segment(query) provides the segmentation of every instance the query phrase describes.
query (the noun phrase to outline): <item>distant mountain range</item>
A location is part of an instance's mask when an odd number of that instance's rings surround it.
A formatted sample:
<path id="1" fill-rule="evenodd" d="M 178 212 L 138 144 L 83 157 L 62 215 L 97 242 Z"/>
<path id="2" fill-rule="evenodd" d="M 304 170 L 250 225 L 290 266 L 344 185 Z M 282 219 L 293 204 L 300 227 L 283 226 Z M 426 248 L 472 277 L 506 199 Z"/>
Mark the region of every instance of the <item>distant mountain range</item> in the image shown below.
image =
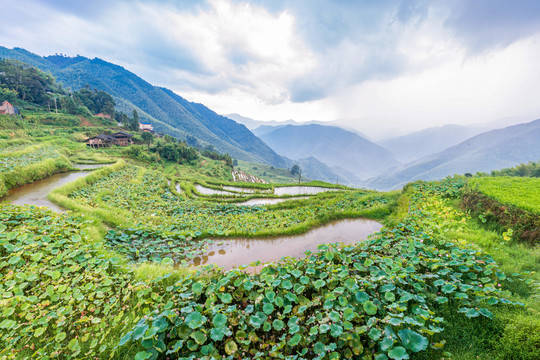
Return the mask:
<path id="1" fill-rule="evenodd" d="M 447 149 L 396 169 L 392 171 L 386 172 L 365 183 L 369 187 L 381 190 L 386 190 L 399 188 L 409 182 L 417 180 L 434 180 L 443 178 L 449 175 L 482 172 L 486 172 L 540 159 L 540 119 L 532 122 L 510 126 L 502 129 L 491 130 L 475 136 Z"/>
<path id="2" fill-rule="evenodd" d="M 301 168 L 302 176 L 311 179 L 324 181 L 329 183 L 350 184 L 351 182 L 350 180 L 337 174 L 334 170 L 324 163 L 315 158 L 316 157 L 311 156 L 303 159 L 289 160 L 288 168 L 290 168 L 296 164 Z"/>
<path id="3" fill-rule="evenodd" d="M 151 123 L 157 131 L 184 139 L 189 135 L 196 137 L 202 144 L 211 144 L 220 152 L 229 154 L 234 158 L 282 167 L 287 167 L 287 162 L 244 126 L 228 118 L 217 114 L 203 105 L 187 101 L 170 90 L 154 86 L 124 68 L 97 58 L 91 59 L 79 56 L 75 57 L 55 56 L 42 57 L 20 48 L 10 49 L 0 46 L 0 58 L 15 59 L 51 73 L 66 87 L 76 90 L 88 85 L 93 88 L 105 91 L 112 95 L 118 104 L 118 108 L 128 113 L 134 109 L 138 110 L 143 120 Z"/>
<path id="4" fill-rule="evenodd" d="M 394 138 L 378 141 L 377 144 L 390 151 L 397 160 L 403 163 L 407 163 L 444 150 L 452 146 L 456 145 L 469 138 L 485 131 L 485 129 L 478 127 L 469 127 L 457 125 L 446 125 L 438 127 L 433 127 Z"/>
<path id="5" fill-rule="evenodd" d="M 281 127 L 287 125 L 292 125 L 299 126 L 317 124 L 315 125 L 331 126 L 338 127 L 357 134 L 367 139 L 371 139 L 369 137 L 357 129 L 352 126 L 350 121 L 339 120 L 331 121 L 318 121 L 314 120 L 305 122 L 301 122 L 297 121 L 291 119 L 283 121 L 263 121 L 257 120 L 234 113 L 235 114 L 231 114 L 223 115 L 238 122 L 244 125 L 251 130 L 258 129 L 262 127 Z"/>
<path id="6" fill-rule="evenodd" d="M 385 170 L 398 165 L 398 163 L 387 150 L 362 137 L 355 133 L 337 127 L 313 124 L 297 126 L 291 125 L 273 127 L 265 126 L 257 128 L 253 131 L 266 143 L 279 154 L 292 159 L 303 159 L 311 156 L 327 165 L 337 174 L 351 182 L 369 178 Z"/>

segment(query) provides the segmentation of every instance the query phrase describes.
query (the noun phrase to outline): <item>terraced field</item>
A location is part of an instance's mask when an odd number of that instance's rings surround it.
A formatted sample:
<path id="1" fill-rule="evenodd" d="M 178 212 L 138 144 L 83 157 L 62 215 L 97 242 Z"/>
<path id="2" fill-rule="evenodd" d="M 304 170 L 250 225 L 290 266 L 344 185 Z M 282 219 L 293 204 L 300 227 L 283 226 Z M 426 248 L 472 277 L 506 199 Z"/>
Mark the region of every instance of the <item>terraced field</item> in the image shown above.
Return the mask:
<path id="1" fill-rule="evenodd" d="M 512 177 L 482 177 L 471 180 L 471 186 L 486 195 L 504 204 L 512 205 L 540 215 L 540 178 Z"/>
<path id="2" fill-rule="evenodd" d="M 0 205 L 0 359 L 127 359 L 205 358 L 244 359 L 288 358 L 309 359 L 421 359 L 448 358 L 451 351 L 459 359 L 536 359 L 540 357 L 540 323 L 536 317 L 539 306 L 533 285 L 538 283 L 538 251 L 506 241 L 500 233 L 479 229 L 478 221 L 454 206 L 465 185 L 465 179 L 449 179 L 439 182 L 410 184 L 401 194 L 349 189 L 312 194 L 277 196 L 268 183 L 227 189 L 228 182 L 208 181 L 204 186 L 232 191 L 224 197 L 193 193 L 196 182 L 129 161 L 121 161 L 60 188 L 53 198 L 76 212 L 59 215 L 43 209 Z M 333 220 L 362 217 L 379 219 L 387 225 L 371 239 L 347 246 L 324 245 L 302 258 L 286 258 L 262 267 L 259 273 L 247 273 L 244 267 L 228 271 L 212 267 L 191 269 L 184 266 L 219 238 L 301 233 Z M 501 202 L 523 208 L 536 202 L 538 179 L 473 179 L 472 186 Z M 14 147 L 0 153 L 19 172 L 47 162 L 65 158 L 52 147 Z M 239 203 L 254 198 L 289 201 L 280 204 L 247 206 Z M 175 191 L 181 182 L 184 192 Z"/>
<path id="3" fill-rule="evenodd" d="M 14 170 L 29 166 L 43 161 L 47 159 L 57 159 L 60 155 L 54 148 L 49 146 L 41 147 L 25 147 L 17 146 L 5 149 L 0 154 L 0 173 Z"/>
<path id="4" fill-rule="evenodd" d="M 382 194 L 369 191 L 356 191 L 338 192 L 307 197 L 283 206 L 246 206 L 187 197 L 183 194 L 173 193 L 167 179 L 159 172 L 146 170 L 135 166 L 126 166 L 90 184 L 68 194 L 69 198 L 81 205 L 93 209 L 104 209 L 126 220 L 129 224 L 118 226 L 107 234 L 106 239 L 118 248 L 132 260 L 147 260 L 154 257 L 167 256 L 178 262 L 200 256 L 206 244 L 213 240 L 200 241 L 203 237 L 232 236 L 256 236 L 299 233 L 335 219 L 388 213 L 387 206 L 395 195 Z M 246 195 L 241 193 L 236 196 Z"/>

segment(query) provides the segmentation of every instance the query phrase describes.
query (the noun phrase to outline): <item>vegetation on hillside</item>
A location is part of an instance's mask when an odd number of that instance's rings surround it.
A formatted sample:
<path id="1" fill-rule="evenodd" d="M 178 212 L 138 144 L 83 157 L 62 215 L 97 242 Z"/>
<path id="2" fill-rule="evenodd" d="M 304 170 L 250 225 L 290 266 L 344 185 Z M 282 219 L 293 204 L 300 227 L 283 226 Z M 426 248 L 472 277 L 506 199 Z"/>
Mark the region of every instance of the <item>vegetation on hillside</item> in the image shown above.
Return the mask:
<path id="1" fill-rule="evenodd" d="M 323 359 L 356 358 L 364 360 L 452 358 L 470 360 L 512 359 L 535 360 L 540 358 L 540 253 L 538 241 L 537 179 L 505 177 L 450 178 L 437 182 L 408 184 L 403 191 L 387 193 L 355 189 L 318 182 L 304 184 L 332 190 L 312 195 L 282 195 L 280 204 L 248 206 L 241 203 L 254 198 L 278 198 L 274 190 L 287 184 L 232 183 L 231 158 L 208 147 L 199 150 L 171 137 L 144 139 L 139 132 L 134 138 L 138 145 L 90 149 L 82 142 L 87 136 L 120 130 L 112 120 L 92 116 L 67 114 L 64 106 L 57 113 L 45 103 L 40 104 L 17 98 L 22 103 L 22 117 L 0 116 L 0 197 L 9 189 L 72 168 L 76 163 L 111 164 L 50 193 L 51 200 L 72 211 L 61 215 L 41 208 L 0 203 L 0 359 L 117 359 L 218 358 L 235 359 L 272 358 Z M 198 268 L 186 266 L 195 256 L 203 254 L 217 238 L 301 233 L 335 219 L 368 217 L 380 220 L 386 227 L 366 241 L 347 246 L 323 245 L 303 258 L 287 258 L 261 267 L 260 273 L 248 273 L 245 266 L 229 271 L 214 267 Z M 296 180 L 290 171 L 262 165 L 238 162 L 243 171 L 259 171 L 268 179 Z M 479 208 L 470 208 L 469 196 L 490 201 L 477 201 Z M 201 186 L 220 194 L 200 194 Z M 89 89 L 88 97 L 106 98 Z M 97 109 L 79 99 L 91 113 Z"/>
<path id="2" fill-rule="evenodd" d="M 510 177 L 505 176 L 503 177 L 478 177 L 470 180 L 470 189 L 463 195 L 461 203 L 464 208 L 468 210 L 481 221 L 488 226 L 503 232 L 507 238 L 513 238 L 536 246 L 540 238 L 540 209 L 538 205 L 540 200 L 540 179 L 536 178 Z"/>
<path id="3" fill-rule="evenodd" d="M 491 172 L 491 176 L 508 176 L 531 177 L 540 177 L 540 162 L 533 162 L 535 161 L 525 164 L 521 164 L 515 167 L 511 168 L 507 168 L 499 170 L 495 170 Z"/>
<path id="4" fill-rule="evenodd" d="M 191 103 L 167 89 L 153 86 L 134 74 L 121 67 L 99 59 L 90 59 L 83 57 L 72 58 L 61 56 L 40 57 L 23 49 L 8 49 L 0 46 L 0 58 L 16 59 L 45 71 L 52 73 L 63 85 L 74 90 L 79 90 L 88 85 L 91 89 L 97 89 L 108 93 L 123 102 L 126 108 L 141 110 L 150 117 L 155 130 L 185 140 L 188 135 L 196 137 L 203 147 L 207 145 L 212 145 L 221 153 L 227 153 L 236 158 L 278 166 L 285 167 L 287 163 L 283 159 L 246 128 L 230 119 L 219 115 L 201 104 Z"/>
<path id="5" fill-rule="evenodd" d="M 504 177 L 481 177 L 473 179 L 470 183 L 472 188 L 479 191 L 496 200 L 504 204 L 515 206 L 540 215 L 540 179 L 536 178 Z"/>

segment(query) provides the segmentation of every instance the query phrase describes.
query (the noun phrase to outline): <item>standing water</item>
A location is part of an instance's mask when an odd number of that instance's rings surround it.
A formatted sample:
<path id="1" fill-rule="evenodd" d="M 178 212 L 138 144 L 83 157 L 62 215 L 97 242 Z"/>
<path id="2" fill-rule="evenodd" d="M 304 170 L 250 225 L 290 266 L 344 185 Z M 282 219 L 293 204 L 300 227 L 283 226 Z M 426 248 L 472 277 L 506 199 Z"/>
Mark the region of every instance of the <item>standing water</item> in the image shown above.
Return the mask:
<path id="1" fill-rule="evenodd" d="M 206 255 L 194 259 L 194 265 L 216 264 L 227 269 L 242 265 L 247 265 L 256 261 L 266 262 L 275 261 L 287 256 L 302 256 L 307 250 L 316 251 L 319 244 L 340 243 L 351 244 L 365 240 L 372 234 L 380 230 L 383 226 L 379 222 L 365 219 L 353 219 L 337 221 L 312 230 L 301 235 L 261 238 L 216 239 Z"/>
<path id="2" fill-rule="evenodd" d="M 90 171 L 75 171 L 73 172 L 69 172 L 56 174 L 46 178 L 17 188 L 11 189 L 1 201 L 11 203 L 15 205 L 24 205 L 45 206 L 56 212 L 61 213 L 66 211 L 46 198 L 48 194 L 55 189 L 79 178 L 88 175 Z M 102 164 L 95 164 L 90 165 L 76 165 L 80 169 L 95 169 L 105 166 Z"/>
<path id="3" fill-rule="evenodd" d="M 310 195 L 320 193 L 320 192 L 335 191 L 339 190 L 339 189 L 319 187 L 307 186 L 287 186 L 285 187 L 276 187 L 274 191 L 275 195 L 280 195 L 278 196 L 287 195 Z"/>

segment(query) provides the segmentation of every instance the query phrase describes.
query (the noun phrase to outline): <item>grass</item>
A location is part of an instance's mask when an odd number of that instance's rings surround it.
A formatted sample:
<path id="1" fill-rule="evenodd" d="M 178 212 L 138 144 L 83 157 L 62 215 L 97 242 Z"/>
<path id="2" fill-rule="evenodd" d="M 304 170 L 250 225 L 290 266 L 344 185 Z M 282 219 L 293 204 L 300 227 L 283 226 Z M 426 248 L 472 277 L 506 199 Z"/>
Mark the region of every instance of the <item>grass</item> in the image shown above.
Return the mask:
<path id="1" fill-rule="evenodd" d="M 46 159 L 40 162 L 25 167 L 17 168 L 11 171 L 0 173 L 0 197 L 2 197 L 6 194 L 8 190 L 42 179 L 54 174 L 67 171 L 72 169 L 71 163 L 64 156 L 60 156 L 55 159 Z"/>
<path id="2" fill-rule="evenodd" d="M 254 175 L 267 181 L 271 183 L 298 183 L 298 177 L 291 174 L 289 170 L 285 169 L 277 168 L 268 165 L 252 163 L 240 160 L 238 160 L 238 164 L 237 168 L 243 171 Z M 308 181 L 311 179 L 306 179 L 304 180 Z"/>
<path id="3" fill-rule="evenodd" d="M 540 292 L 531 288 L 530 284 L 538 283 L 540 279 L 540 248 L 528 246 L 518 242 L 503 240 L 503 235 L 499 232 L 487 230 L 483 224 L 474 219 L 469 218 L 463 225 L 461 229 L 454 229 L 445 233 L 444 237 L 461 245 L 474 245 L 491 255 L 507 275 L 518 273 L 527 281 L 504 281 L 504 286 L 510 290 L 505 294 L 510 300 L 523 303 L 524 307 L 512 307 L 494 306 L 491 310 L 495 316 L 495 320 L 491 322 L 479 318 L 472 321 L 450 311 L 446 312 L 447 325 L 445 330 L 447 343 L 445 347 L 449 352 L 453 354 L 453 358 L 466 360 L 471 359 L 518 359 L 535 360 L 540 358 Z M 453 202 L 453 207 L 458 210 L 458 202 Z"/>
<path id="4" fill-rule="evenodd" d="M 225 182 L 232 181 L 231 169 L 225 166 L 224 167 L 224 162 L 203 157 L 202 157 L 197 164 L 183 164 L 167 163 L 162 168 L 165 175 L 176 178 L 180 180 L 191 180 L 196 179 L 200 181 L 221 181 Z"/>
<path id="5" fill-rule="evenodd" d="M 539 214 L 540 214 L 540 178 L 510 177 L 481 177 L 470 180 L 470 183 L 472 188 L 477 190 L 492 198 L 493 198 L 504 204 L 511 205 Z"/>
<path id="6" fill-rule="evenodd" d="M 503 280 L 503 286 L 509 291 L 504 295 L 511 300 L 523 303 L 524 307 L 493 306 L 489 308 L 495 315 L 493 322 L 483 318 L 467 319 L 454 308 L 441 306 L 440 311 L 446 321 L 444 336 L 446 342 L 445 349 L 453 354 L 453 359 L 518 359 L 535 360 L 540 358 L 540 252 L 539 248 L 512 241 L 505 241 L 500 231 L 490 230 L 476 218 L 467 218 L 465 222 L 444 232 L 441 236 L 462 246 L 473 245 L 492 255 L 506 274 L 518 273 L 529 282 Z M 94 224 L 87 229 L 89 243 L 94 245 L 97 254 L 104 258 L 118 257 L 120 261 L 114 272 L 132 271 L 134 282 L 138 282 L 137 294 L 131 301 L 131 308 L 126 311 L 126 323 L 134 324 L 145 313 L 165 304 L 166 288 L 181 279 L 193 274 L 193 269 L 175 268 L 156 263 L 144 263 L 126 267 L 127 259 L 115 253 L 113 249 L 104 246 L 103 236 L 109 230 L 104 224 L 117 227 L 132 226 L 136 220 L 125 208 L 110 206 L 102 202 L 96 208 L 82 205 L 67 196 L 126 166 L 126 162 L 122 160 L 111 166 L 97 171 L 51 193 L 49 198 L 60 205 L 78 212 Z M 50 159 L 6 175 L 8 182 L 0 181 L 0 195 L 11 186 L 36 180 L 69 167 L 68 157 L 76 163 L 104 163 L 124 156 L 124 149 L 118 148 L 88 150 L 81 144 L 69 140 L 83 135 L 84 129 L 69 129 L 65 138 L 58 136 L 64 129 L 48 126 L 35 129 L 16 129 L 20 125 L 14 124 L 15 129 L 0 128 L 0 137 L 15 139 L 1 142 L 0 149 L 12 146 L 18 151 L 39 133 L 40 143 L 35 149 L 48 142 L 62 148 L 59 163 L 53 163 Z M 407 215 L 411 202 L 409 195 L 405 194 L 395 201 L 397 193 L 387 194 L 389 203 L 364 209 L 353 209 L 325 214 L 286 228 L 265 229 L 257 233 L 234 231 L 228 235 L 260 236 L 282 234 L 298 234 L 333 220 L 361 216 L 378 219 L 390 227 L 397 224 Z M 163 174 L 172 181 L 168 189 L 172 195 L 185 199 L 185 194 L 177 194 L 173 188 L 178 180 L 187 194 L 195 195 L 193 183 L 195 179 L 206 186 L 218 188 L 223 185 L 236 186 L 240 184 L 231 182 L 230 170 L 218 161 L 203 159 L 198 165 L 162 163 L 157 164 L 141 162 L 151 173 Z M 522 207 L 540 204 L 537 179 L 491 178 L 473 179 L 473 186 L 504 203 Z M 273 169 L 269 166 L 240 162 L 241 169 L 271 181 L 295 182 L 296 178 L 283 169 Z M 335 194 L 320 194 L 311 197 L 269 207 L 269 211 L 276 214 L 298 208 L 318 208 L 334 198 Z M 133 358 L 139 349 L 135 347 L 122 347 L 121 352 L 114 354 L 116 358 Z M 105 343 L 111 347 L 117 344 L 123 333 L 113 329 Z M 241 184 L 246 188 L 264 189 L 271 188 L 276 185 L 252 184 Z M 433 353 L 413 354 L 414 359 L 430 359 Z M 230 198 L 236 202 L 263 195 L 250 195 Z M 140 184 L 143 180 L 144 171 L 140 169 L 134 182 Z M 19 358 L 31 357 L 31 352 L 26 350 L 18 354 Z M 213 219 L 209 217 L 201 226 L 213 226 Z M 458 212 L 458 201 L 446 201 Z M 323 182 L 301 185 L 326 186 Z M 227 200 L 214 197 L 214 202 Z M 374 194 L 367 194 L 366 198 L 378 196 Z M 211 201 L 200 201 L 207 206 Z"/>

